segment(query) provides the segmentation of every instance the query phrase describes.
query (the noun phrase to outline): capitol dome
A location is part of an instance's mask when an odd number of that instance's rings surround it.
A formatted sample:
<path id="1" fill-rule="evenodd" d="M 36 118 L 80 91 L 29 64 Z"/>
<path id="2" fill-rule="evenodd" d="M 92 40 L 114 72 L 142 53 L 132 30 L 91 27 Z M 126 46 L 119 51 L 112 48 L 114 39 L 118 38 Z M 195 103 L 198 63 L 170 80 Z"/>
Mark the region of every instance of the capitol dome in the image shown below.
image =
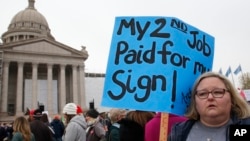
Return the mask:
<path id="1" fill-rule="evenodd" d="M 51 35 L 49 26 L 44 16 L 36 10 L 34 6 L 35 0 L 28 0 L 29 4 L 27 8 L 17 13 L 12 19 L 10 25 L 9 23 L 8 31 L 6 32 L 2 35 L 2 39 L 4 44 L 16 42 L 29 39 L 40 37 L 46 37 L 46 38 L 54 40 L 54 37 Z"/>

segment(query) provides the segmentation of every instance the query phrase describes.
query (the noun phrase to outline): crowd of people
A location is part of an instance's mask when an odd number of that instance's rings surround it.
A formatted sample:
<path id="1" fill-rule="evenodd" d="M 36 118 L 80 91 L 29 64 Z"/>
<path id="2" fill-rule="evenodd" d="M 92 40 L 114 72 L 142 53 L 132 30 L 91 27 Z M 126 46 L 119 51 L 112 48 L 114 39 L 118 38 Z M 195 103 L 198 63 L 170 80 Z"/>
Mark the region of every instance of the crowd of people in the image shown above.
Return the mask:
<path id="1" fill-rule="evenodd" d="M 86 111 L 83 111 L 80 106 L 74 103 L 68 103 L 63 107 L 63 112 L 61 116 L 57 115 L 50 121 L 47 113 L 44 113 L 38 109 L 28 117 L 24 116 L 17 117 L 11 125 L 2 124 L 0 130 L 0 141 L 4 141 L 4 138 L 10 141 L 159 141 L 160 134 L 161 112 L 133 110 L 114 108 L 107 112 L 101 113 L 96 109 L 92 108 Z M 206 72 L 199 77 L 194 84 L 191 95 L 191 101 L 189 107 L 185 116 L 178 116 L 173 114 L 169 114 L 167 131 L 167 141 L 198 141 L 202 140 L 207 141 L 229 141 L 228 129 L 231 124 L 238 125 L 250 124 L 250 107 L 245 99 L 240 96 L 237 90 L 227 77 L 215 72 Z"/>

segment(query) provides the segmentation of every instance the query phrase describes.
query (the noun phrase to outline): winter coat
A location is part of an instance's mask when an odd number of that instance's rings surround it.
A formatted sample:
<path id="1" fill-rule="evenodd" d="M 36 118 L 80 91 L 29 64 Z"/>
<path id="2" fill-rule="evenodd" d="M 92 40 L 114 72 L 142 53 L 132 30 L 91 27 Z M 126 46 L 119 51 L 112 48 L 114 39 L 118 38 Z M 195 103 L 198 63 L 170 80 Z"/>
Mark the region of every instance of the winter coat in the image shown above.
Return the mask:
<path id="1" fill-rule="evenodd" d="M 106 133 L 106 130 L 105 132 L 104 127 L 98 120 L 95 124 L 90 127 L 88 127 L 87 136 L 87 140 L 85 141 L 106 141 L 106 135 L 105 137 Z"/>
<path id="2" fill-rule="evenodd" d="M 22 133 L 18 132 L 14 133 L 11 141 L 23 141 Z M 35 138 L 32 132 L 31 137 L 31 141 L 35 141 Z"/>
<path id="3" fill-rule="evenodd" d="M 54 131 L 54 137 L 57 138 L 61 138 L 62 137 L 64 132 L 64 127 L 65 129 L 63 122 L 62 121 L 58 119 L 54 119 L 50 124 L 51 128 L 52 127 Z"/>
<path id="4" fill-rule="evenodd" d="M 120 132 L 119 134 L 120 130 L 120 124 L 116 123 L 114 123 L 109 127 L 107 135 L 107 141 L 120 141 Z"/>
<path id="5" fill-rule="evenodd" d="M 44 124 L 45 123 L 37 119 L 36 119 L 34 120 L 30 123 L 31 132 L 34 134 L 35 138 L 36 141 L 53 141 L 53 138 L 52 133 L 48 126 Z"/>
<path id="6" fill-rule="evenodd" d="M 197 122 L 197 120 L 190 120 L 174 125 L 171 131 L 171 132 L 168 137 L 168 141 L 184 141 L 186 140 L 191 129 L 195 122 Z M 235 115 L 231 116 L 231 118 L 233 123 L 230 125 L 250 125 L 250 118 L 240 119 L 238 118 Z M 227 128 L 227 134 L 225 135 L 226 137 L 226 141 L 229 141 L 229 128 L 230 124 Z"/>
<path id="7" fill-rule="evenodd" d="M 120 124 L 120 141 L 144 141 L 144 129 L 141 125 L 136 122 L 135 121 L 124 118 L 125 119 L 121 119 L 118 123 Z"/>
<path id="8" fill-rule="evenodd" d="M 85 141 L 86 139 L 86 132 L 87 124 L 83 116 L 77 115 L 73 117 L 67 125 L 65 129 L 65 130 L 64 134 L 62 138 L 63 138 L 63 141 Z"/>

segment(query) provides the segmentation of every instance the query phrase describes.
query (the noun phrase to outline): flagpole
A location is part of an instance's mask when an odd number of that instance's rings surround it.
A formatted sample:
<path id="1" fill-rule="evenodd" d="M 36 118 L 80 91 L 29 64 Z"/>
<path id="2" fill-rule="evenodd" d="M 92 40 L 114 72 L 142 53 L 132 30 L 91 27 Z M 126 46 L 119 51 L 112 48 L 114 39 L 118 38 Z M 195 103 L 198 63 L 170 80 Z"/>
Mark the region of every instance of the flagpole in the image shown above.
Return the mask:
<path id="1" fill-rule="evenodd" d="M 231 67 L 230 65 L 229 67 L 225 75 L 226 75 L 227 78 L 229 75 L 230 73 L 232 78 L 233 84 L 235 87 L 235 84 L 232 72 Z"/>
<path id="2" fill-rule="evenodd" d="M 231 74 L 232 80 L 235 87 L 236 87 L 235 84 L 232 72 Z"/>
<path id="3" fill-rule="evenodd" d="M 240 65 L 241 69 L 241 73 L 243 81 L 243 86 L 245 83 L 244 74 L 242 70 L 242 67 Z"/>

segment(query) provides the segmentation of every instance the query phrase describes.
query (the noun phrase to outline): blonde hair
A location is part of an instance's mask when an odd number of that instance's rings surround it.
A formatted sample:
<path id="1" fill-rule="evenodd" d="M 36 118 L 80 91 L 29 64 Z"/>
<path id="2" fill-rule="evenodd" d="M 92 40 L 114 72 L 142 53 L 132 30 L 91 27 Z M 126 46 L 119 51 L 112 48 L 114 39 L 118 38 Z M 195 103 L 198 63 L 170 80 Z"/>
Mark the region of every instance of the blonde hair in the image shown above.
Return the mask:
<path id="1" fill-rule="evenodd" d="M 109 111 L 111 123 L 114 123 L 118 121 L 124 116 L 126 116 L 126 110 L 114 108 Z"/>
<path id="2" fill-rule="evenodd" d="M 24 141 L 31 141 L 32 131 L 31 133 L 30 125 L 28 121 L 25 117 L 21 116 L 19 117 L 17 117 L 14 122 L 13 125 L 13 131 L 14 133 L 19 132 L 22 134 L 23 140 Z"/>
<path id="3" fill-rule="evenodd" d="M 215 77 L 221 80 L 224 84 L 226 88 L 230 94 L 232 106 L 231 107 L 231 113 L 236 114 L 237 117 L 240 118 L 245 118 L 250 116 L 250 107 L 244 99 L 239 95 L 237 90 L 233 85 L 228 78 L 223 75 L 220 74 L 215 72 L 205 72 L 207 73 L 203 73 L 195 82 L 192 91 L 191 98 L 191 102 L 187 113 L 186 116 L 191 119 L 197 120 L 201 117 L 198 116 L 200 116 L 196 109 L 195 96 L 197 88 L 200 83 L 203 79 L 211 77 Z"/>

